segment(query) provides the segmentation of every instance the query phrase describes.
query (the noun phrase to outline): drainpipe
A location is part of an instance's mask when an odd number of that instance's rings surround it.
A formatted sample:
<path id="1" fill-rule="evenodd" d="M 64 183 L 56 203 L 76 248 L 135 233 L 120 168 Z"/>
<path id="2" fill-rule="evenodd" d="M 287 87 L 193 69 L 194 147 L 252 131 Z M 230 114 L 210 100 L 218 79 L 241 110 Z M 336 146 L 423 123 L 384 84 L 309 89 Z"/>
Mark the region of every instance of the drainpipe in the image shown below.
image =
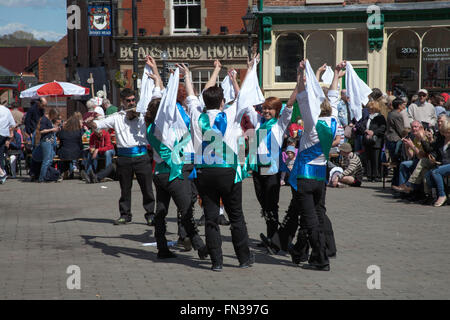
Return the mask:
<path id="1" fill-rule="evenodd" d="M 259 85 L 262 86 L 262 74 L 263 70 L 262 66 L 264 61 L 263 60 L 263 39 L 262 20 L 262 16 L 258 14 L 259 26 L 259 44 L 260 60 L 258 73 L 259 77 Z M 263 2 L 265 1 L 263 0 L 259 0 L 258 5 L 258 12 L 262 12 L 264 6 Z"/>

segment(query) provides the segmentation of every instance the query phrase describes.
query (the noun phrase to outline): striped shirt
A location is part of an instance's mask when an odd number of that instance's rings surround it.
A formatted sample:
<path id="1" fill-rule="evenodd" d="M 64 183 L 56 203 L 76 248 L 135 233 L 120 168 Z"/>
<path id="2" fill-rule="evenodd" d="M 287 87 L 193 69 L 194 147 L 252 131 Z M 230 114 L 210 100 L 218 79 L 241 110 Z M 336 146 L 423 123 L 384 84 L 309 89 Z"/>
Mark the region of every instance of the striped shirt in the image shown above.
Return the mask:
<path id="1" fill-rule="evenodd" d="M 361 161 L 359 157 L 356 153 L 352 153 L 347 157 L 343 157 L 342 155 L 340 162 L 340 167 L 342 167 L 344 171 L 342 176 L 352 176 L 356 179 L 360 181 L 362 181 L 363 177 L 363 169 Z"/>

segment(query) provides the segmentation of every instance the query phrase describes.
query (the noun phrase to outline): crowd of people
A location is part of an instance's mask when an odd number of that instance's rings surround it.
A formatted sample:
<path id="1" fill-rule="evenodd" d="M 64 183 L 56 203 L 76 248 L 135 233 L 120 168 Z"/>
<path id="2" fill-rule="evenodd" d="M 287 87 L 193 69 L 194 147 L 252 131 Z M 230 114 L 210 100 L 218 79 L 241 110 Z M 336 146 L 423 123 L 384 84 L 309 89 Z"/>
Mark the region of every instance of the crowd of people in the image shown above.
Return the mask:
<path id="1" fill-rule="evenodd" d="M 5 183 L 7 177 L 16 178 L 16 162 L 27 158 L 31 179 L 38 182 L 61 181 L 74 178 L 76 172 L 86 183 L 97 183 L 108 178 L 118 180 L 120 185 L 119 217 L 113 224 L 122 225 L 132 221 L 131 192 L 134 176 L 143 195 L 144 218 L 149 226 L 154 226 L 159 259 L 176 257 L 166 243 L 166 217 L 171 198 L 177 207 L 178 237 L 186 250 L 195 249 L 200 259 L 210 257 L 213 271 L 221 271 L 223 267 L 220 225 L 230 225 L 233 245 L 240 268 L 249 268 L 255 261 L 249 249 L 248 233 L 242 208 L 242 181 L 251 174 L 255 192 L 266 226 L 259 245 L 272 253 L 287 251 L 296 265 L 302 263 L 304 269 L 326 271 L 330 270 L 329 258 L 337 257 L 332 224 L 326 213 L 326 187 L 360 187 L 364 182 L 379 182 L 392 168 L 392 191 L 407 199 L 440 206 L 446 204 L 450 171 L 450 101 L 448 93 L 429 96 L 427 90 L 421 88 L 411 99 L 383 94 L 379 89 L 369 89 L 357 76 L 349 62 L 343 61 L 330 70 L 333 75 L 330 83 L 321 83 L 321 74 L 330 67 L 323 65 L 315 73 L 306 59 L 297 64 L 297 83 L 288 101 L 284 103 L 277 97 L 265 97 L 259 86 L 256 73 L 259 55 L 249 60 L 246 76 L 238 82 L 236 72 L 230 70 L 221 85 L 217 84 L 222 65 L 217 59 L 214 63 L 214 71 L 200 94 L 194 90 L 188 66 L 179 63 L 165 88 L 154 58 L 147 56 L 139 100 L 131 89 L 121 91 L 121 105 L 115 108 L 102 94 L 87 101 L 88 111 L 84 114 L 76 112 L 63 122 L 56 108 L 48 108 L 45 96 L 34 101 L 25 116 L 15 102 L 8 108 L 0 105 L 0 182 Z M 283 186 L 290 186 L 292 198 L 283 220 L 279 216 L 279 196 Z M 204 213 L 198 222 L 194 220 L 194 207 L 199 200 Z M 199 234 L 199 225 L 205 225 L 205 243 Z M 347 76 L 346 89 L 340 90 L 341 78 Z"/>

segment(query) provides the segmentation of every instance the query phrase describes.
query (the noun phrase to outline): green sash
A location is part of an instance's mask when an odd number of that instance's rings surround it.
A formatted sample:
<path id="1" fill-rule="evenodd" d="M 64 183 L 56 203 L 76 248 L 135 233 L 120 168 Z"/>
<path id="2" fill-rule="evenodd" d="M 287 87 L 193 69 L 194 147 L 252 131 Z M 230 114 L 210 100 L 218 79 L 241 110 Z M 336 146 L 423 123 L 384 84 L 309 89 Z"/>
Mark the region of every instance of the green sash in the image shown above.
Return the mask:
<path id="1" fill-rule="evenodd" d="M 260 163 L 257 151 L 259 147 L 260 139 L 260 130 L 264 129 L 267 131 L 267 135 L 266 144 L 271 143 L 270 138 L 271 140 L 271 136 L 270 133 L 273 126 L 277 123 L 278 119 L 277 118 L 273 118 L 267 121 L 266 121 L 258 128 L 256 132 L 257 146 L 257 150 L 255 150 L 255 152 L 249 152 L 246 163 L 249 168 L 253 171 L 257 172 L 260 165 L 266 165 Z M 267 147 L 270 153 L 270 147 L 268 144 Z"/>
<path id="2" fill-rule="evenodd" d="M 331 148 L 334 136 L 333 128 L 329 127 L 326 122 L 322 120 L 318 120 L 316 124 L 316 129 L 320 143 L 323 153 L 328 162 L 329 158 L 329 152 Z"/>
<path id="3" fill-rule="evenodd" d="M 242 168 L 238 161 L 238 157 L 236 153 L 222 140 L 222 155 L 223 163 L 219 164 L 216 163 L 212 164 L 203 164 L 203 163 L 194 165 L 198 168 L 213 167 L 229 168 L 233 168 L 236 172 L 234 184 L 240 182 L 249 176 L 246 169 L 247 167 L 246 163 Z M 211 130 L 210 122 L 209 117 L 207 113 L 202 113 L 199 118 L 198 122 L 201 129 L 203 135 L 209 130 Z M 233 154 L 233 163 L 231 164 L 227 163 L 227 153 Z M 210 141 L 213 142 L 214 140 Z M 202 150 L 203 153 L 203 147 Z"/>
<path id="4" fill-rule="evenodd" d="M 169 178 L 169 182 L 177 178 L 183 179 L 182 169 L 184 164 L 181 159 L 180 150 L 189 142 L 191 138 L 190 134 L 181 141 L 181 143 L 175 142 L 174 149 L 173 151 L 155 137 L 152 130 L 154 124 L 150 124 L 150 125 L 147 129 L 147 138 L 152 147 L 159 155 L 163 161 L 157 164 L 155 168 L 155 172 L 162 173 L 170 173 Z"/>

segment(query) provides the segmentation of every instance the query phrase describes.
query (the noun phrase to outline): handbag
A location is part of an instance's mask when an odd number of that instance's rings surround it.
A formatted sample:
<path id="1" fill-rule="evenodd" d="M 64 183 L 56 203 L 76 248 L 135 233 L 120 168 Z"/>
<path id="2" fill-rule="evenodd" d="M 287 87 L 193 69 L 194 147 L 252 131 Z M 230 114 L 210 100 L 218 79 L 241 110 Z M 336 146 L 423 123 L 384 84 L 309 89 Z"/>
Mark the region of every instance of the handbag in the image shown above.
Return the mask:
<path id="1" fill-rule="evenodd" d="M 344 129 L 344 134 L 345 138 L 350 139 L 353 137 L 353 128 L 349 126 L 346 126 Z"/>

